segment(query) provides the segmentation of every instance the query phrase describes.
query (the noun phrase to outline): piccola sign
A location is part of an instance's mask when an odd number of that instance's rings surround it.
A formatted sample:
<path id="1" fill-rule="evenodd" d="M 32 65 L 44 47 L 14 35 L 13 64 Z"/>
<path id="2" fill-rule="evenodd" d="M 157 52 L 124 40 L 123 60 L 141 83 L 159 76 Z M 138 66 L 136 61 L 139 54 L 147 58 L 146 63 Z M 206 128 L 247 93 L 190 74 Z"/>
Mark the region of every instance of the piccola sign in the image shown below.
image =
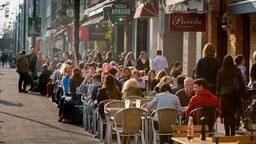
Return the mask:
<path id="1" fill-rule="evenodd" d="M 170 16 L 170 31 L 199 31 L 203 32 L 206 31 L 206 14 L 204 13 L 171 13 Z"/>
<path id="2" fill-rule="evenodd" d="M 124 24 L 129 23 L 132 19 L 133 17 L 131 8 L 129 4 L 125 3 L 115 2 L 109 10 L 109 17 L 110 21 L 114 24 Z"/>

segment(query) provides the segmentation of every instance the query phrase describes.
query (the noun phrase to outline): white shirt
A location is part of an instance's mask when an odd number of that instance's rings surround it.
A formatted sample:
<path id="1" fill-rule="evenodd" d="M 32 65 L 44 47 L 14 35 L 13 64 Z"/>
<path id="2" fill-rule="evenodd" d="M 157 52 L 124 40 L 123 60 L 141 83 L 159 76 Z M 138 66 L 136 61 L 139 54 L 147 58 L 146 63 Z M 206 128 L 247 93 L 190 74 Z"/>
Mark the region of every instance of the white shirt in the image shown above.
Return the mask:
<path id="1" fill-rule="evenodd" d="M 160 55 L 159 55 L 153 59 L 152 64 L 152 69 L 155 70 L 156 76 L 157 74 L 160 70 L 166 70 L 164 69 L 169 67 L 167 60 L 164 56 Z"/>

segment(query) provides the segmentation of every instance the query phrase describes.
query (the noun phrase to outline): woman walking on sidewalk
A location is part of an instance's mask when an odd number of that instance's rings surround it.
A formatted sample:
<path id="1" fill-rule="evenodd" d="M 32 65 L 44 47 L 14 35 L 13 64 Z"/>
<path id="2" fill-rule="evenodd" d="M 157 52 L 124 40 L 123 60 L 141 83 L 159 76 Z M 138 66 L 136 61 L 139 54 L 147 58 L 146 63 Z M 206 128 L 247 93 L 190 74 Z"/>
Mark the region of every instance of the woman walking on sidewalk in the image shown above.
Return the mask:
<path id="1" fill-rule="evenodd" d="M 19 92 L 22 92 L 27 93 L 26 88 L 28 75 L 29 69 L 29 64 L 28 60 L 26 56 L 26 51 L 22 51 L 17 60 L 17 71 L 19 74 L 19 79 L 18 86 Z M 23 84 L 23 90 L 22 87 L 22 82 Z"/>
<path id="2" fill-rule="evenodd" d="M 230 55 L 226 55 L 224 58 L 222 68 L 218 71 L 217 76 L 217 81 L 216 90 L 219 97 L 222 111 L 222 116 L 220 116 L 224 118 L 224 124 L 226 135 L 227 136 L 234 136 L 235 134 L 235 116 L 236 110 L 238 107 L 238 105 L 241 100 L 241 96 L 245 89 L 245 85 L 241 72 L 234 64 L 233 59 Z"/>

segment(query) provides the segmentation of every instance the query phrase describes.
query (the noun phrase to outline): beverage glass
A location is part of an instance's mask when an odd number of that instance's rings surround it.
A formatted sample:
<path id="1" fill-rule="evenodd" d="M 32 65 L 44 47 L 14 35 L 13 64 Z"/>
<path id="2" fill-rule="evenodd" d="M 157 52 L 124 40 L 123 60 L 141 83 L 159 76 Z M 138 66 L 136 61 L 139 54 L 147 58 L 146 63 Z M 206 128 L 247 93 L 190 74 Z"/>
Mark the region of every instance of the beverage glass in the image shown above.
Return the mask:
<path id="1" fill-rule="evenodd" d="M 140 108 L 140 105 L 141 101 L 142 100 L 138 99 L 136 101 L 136 107 L 139 108 Z"/>
<path id="2" fill-rule="evenodd" d="M 127 98 L 125 101 L 125 108 L 129 108 L 130 102 L 129 98 L 128 100 Z"/>

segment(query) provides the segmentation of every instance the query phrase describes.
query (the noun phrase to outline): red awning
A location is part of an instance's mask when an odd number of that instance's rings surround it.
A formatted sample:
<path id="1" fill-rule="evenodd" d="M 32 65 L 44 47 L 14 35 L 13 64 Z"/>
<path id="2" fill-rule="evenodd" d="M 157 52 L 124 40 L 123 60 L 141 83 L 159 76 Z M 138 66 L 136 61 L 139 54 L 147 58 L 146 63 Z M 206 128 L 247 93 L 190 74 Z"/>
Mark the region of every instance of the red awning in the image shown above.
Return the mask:
<path id="1" fill-rule="evenodd" d="M 144 18 L 157 17 L 158 15 L 158 1 L 151 1 L 144 3 L 139 6 L 136 10 L 134 17 L 135 18 Z"/>

